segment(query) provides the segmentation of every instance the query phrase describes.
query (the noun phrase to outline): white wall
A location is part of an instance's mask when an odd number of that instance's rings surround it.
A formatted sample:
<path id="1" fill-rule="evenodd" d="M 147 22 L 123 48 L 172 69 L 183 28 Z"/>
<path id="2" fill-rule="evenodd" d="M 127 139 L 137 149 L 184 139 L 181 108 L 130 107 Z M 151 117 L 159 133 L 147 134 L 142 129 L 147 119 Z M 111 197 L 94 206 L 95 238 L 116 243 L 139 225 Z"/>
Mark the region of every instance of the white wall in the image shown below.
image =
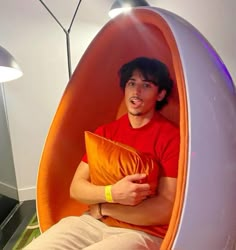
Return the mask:
<path id="1" fill-rule="evenodd" d="M 235 15 L 236 11 L 236 0 L 207 0 L 209 1 L 201 0 L 157 0 L 148 0 L 148 2 L 153 4 L 153 6 L 157 6 L 164 9 L 171 11 L 177 14 L 185 19 L 197 28 L 208 40 L 218 53 L 225 64 L 231 75 L 235 84 L 236 84 L 236 46 L 235 48 L 236 40 Z"/>
<path id="2" fill-rule="evenodd" d="M 48 14 L 45 10 L 40 9 L 39 6 L 32 6 L 38 9 L 42 16 L 40 19 L 32 20 L 32 16 L 17 19 L 10 7 L 4 10 L 8 17 L 4 24 L 0 21 L 0 44 L 11 52 L 17 60 L 24 73 L 23 77 L 19 79 L 5 84 L 6 99 L 12 145 L 19 196 L 20 200 L 31 199 L 35 197 L 35 186 L 38 166 L 46 137 L 51 123 L 57 107 L 64 90 L 68 82 L 68 75 L 66 45 L 66 37 L 64 32 Z M 72 71 L 75 68 L 81 56 L 88 45 L 98 31 L 98 26 L 86 23 L 76 21 L 71 32 Z M 0 9 L 0 17 L 2 13 L 3 9 Z M 69 27 L 69 21 L 65 28 Z"/>
<path id="3" fill-rule="evenodd" d="M 46 136 L 60 99 L 68 81 L 65 35 L 63 31 L 41 6 L 38 1 L 18 0 L 2 1 L 0 11 L 0 44 L 13 54 L 24 71 L 24 76 L 17 80 L 5 84 L 6 98 L 16 175 L 20 200 L 35 198 L 35 187 L 38 167 Z M 169 10 L 185 18 L 202 32 L 218 52 L 229 70 L 236 83 L 236 51 L 235 47 L 236 41 L 236 32 L 233 26 L 236 7 L 235 0 L 190 1 L 186 0 L 149 0 L 151 5 Z M 90 10 L 95 0 L 85 0 L 78 13 L 83 22 L 77 18 L 74 23 L 71 33 L 72 69 L 74 69 L 81 56 L 90 42 L 104 23 L 101 21 L 93 24 L 85 21 L 95 15 L 105 15 L 113 0 L 100 0 L 102 8 L 91 14 Z M 71 14 L 68 19 L 63 19 L 63 24 L 68 28 L 71 18 Z M 70 4 L 66 0 L 65 7 Z M 18 6 L 21 1 L 22 8 Z M 53 3 L 57 6 L 57 0 Z M 104 20 L 108 20 L 107 16 Z"/>

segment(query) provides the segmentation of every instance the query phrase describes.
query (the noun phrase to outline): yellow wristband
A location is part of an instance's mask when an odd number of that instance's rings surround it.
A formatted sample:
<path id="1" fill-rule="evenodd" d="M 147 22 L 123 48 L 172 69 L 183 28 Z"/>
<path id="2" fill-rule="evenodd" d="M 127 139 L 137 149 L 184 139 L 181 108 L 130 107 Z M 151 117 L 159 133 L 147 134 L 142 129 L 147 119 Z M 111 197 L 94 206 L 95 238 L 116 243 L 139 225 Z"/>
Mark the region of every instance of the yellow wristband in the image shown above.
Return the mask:
<path id="1" fill-rule="evenodd" d="M 111 188 L 112 186 L 111 185 L 107 185 L 106 187 L 105 185 L 105 197 L 106 201 L 111 203 L 112 201 L 113 203 L 112 193 L 111 192 Z"/>

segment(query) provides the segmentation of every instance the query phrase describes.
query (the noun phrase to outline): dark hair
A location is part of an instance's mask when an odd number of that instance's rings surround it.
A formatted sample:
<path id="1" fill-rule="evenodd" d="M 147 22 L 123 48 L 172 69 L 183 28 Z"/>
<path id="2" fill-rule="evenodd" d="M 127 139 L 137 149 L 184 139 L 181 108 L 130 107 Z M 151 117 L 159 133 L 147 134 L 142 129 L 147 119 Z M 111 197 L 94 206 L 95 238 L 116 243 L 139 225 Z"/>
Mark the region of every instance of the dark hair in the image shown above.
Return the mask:
<path id="1" fill-rule="evenodd" d="M 120 69 L 118 73 L 120 78 L 120 86 L 124 91 L 126 84 L 132 75 L 135 70 L 138 70 L 142 74 L 145 79 L 149 80 L 157 86 L 158 86 L 159 90 L 159 91 L 164 90 L 166 90 L 166 94 L 162 101 L 158 101 L 157 100 L 155 109 L 157 110 L 161 110 L 167 103 L 167 99 L 171 92 L 173 87 L 173 82 L 170 76 L 169 71 L 166 65 L 160 61 L 156 59 L 144 57 L 139 57 L 123 65 Z"/>

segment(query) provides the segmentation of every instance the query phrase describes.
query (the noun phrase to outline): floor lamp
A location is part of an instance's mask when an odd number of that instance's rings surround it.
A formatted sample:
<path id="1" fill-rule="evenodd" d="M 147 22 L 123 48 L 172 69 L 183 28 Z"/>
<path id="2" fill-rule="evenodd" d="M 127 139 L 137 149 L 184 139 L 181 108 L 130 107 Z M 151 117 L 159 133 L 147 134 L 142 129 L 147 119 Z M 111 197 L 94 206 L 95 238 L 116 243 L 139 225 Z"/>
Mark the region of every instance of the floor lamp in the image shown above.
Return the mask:
<path id="1" fill-rule="evenodd" d="M 1 46 L 0 47 L 0 79 L 1 88 L 3 96 L 3 99 L 6 117 L 7 118 L 6 106 L 5 97 L 5 93 L 3 84 L 1 84 L 2 82 L 3 83 L 14 80 L 22 76 L 23 74 L 22 70 L 21 69 L 17 63 L 14 57 L 5 49 Z M 8 124 L 8 118 L 7 120 L 7 126 Z"/>
<path id="2" fill-rule="evenodd" d="M 13 166 L 14 167 L 13 163 L 12 150 L 9 154 L 9 150 L 11 150 L 11 146 L 9 129 L 9 125 L 7 111 L 5 95 L 4 87 L 3 83 L 16 79 L 22 76 L 23 74 L 20 68 L 16 62 L 14 58 L 7 50 L 0 46 L 0 74 L 1 102 L 3 106 L 1 109 L 1 127 L 2 137 L 1 135 L 2 150 L 1 157 L 4 157 L 3 162 L 8 161 L 9 165 L 4 164 L 3 168 L 8 167 L 9 169 L 6 170 L 6 176 L 4 175 L 5 171 L 1 171 L 1 176 L 3 176 L 4 183 L 3 184 L 3 188 L 8 186 L 9 183 L 5 183 L 5 179 L 11 181 L 9 178 L 14 171 L 14 169 L 11 171 L 9 167 Z M 18 202 L 16 198 L 5 196 L 0 193 L 0 217 L 1 221 L 0 234 L 1 237 L 2 229 L 7 222 L 9 215 L 14 209 Z M 18 196 L 13 194 L 13 188 L 9 187 L 9 191 L 6 189 L 4 193 L 8 193 L 9 196 Z"/>
<path id="3" fill-rule="evenodd" d="M 129 12 L 132 8 L 137 7 L 145 6 L 149 6 L 148 2 L 144 0 L 116 0 L 112 5 L 108 13 L 111 18 L 113 18 L 122 13 Z"/>
<path id="4" fill-rule="evenodd" d="M 16 62 L 13 56 L 5 49 L 1 46 L 0 47 L 0 81 L 1 83 L 10 81 L 18 78 L 22 76 L 23 74 L 20 68 Z"/>

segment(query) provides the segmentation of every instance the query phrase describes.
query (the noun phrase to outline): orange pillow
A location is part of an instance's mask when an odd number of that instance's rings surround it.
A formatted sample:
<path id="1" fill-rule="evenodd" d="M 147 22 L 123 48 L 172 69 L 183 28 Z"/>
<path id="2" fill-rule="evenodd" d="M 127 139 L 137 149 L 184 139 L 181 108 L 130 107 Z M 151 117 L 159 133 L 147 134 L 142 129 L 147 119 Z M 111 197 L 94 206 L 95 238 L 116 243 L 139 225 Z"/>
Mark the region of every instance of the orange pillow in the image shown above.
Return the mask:
<path id="1" fill-rule="evenodd" d="M 85 131 L 85 142 L 88 162 L 90 169 L 90 174 L 91 182 L 97 185 L 105 185 L 114 184 L 125 176 L 137 173 L 145 173 L 147 176 L 143 183 L 149 183 L 151 187 L 152 194 L 155 194 L 157 189 L 158 179 L 159 167 L 156 161 L 148 154 L 142 153 L 131 147 L 127 145 L 117 142 L 108 139 L 93 133 Z"/>

